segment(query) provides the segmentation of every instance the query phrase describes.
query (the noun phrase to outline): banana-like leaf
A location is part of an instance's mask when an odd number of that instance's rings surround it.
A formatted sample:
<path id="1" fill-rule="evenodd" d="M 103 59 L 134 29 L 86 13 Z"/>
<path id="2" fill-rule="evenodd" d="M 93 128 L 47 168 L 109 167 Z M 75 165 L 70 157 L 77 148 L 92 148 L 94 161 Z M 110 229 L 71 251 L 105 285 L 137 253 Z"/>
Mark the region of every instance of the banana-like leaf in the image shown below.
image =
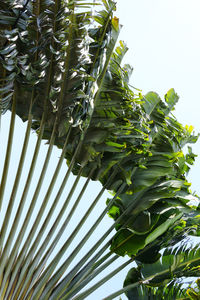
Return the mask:
<path id="1" fill-rule="evenodd" d="M 160 258 L 159 250 L 180 240 L 187 234 L 199 235 L 199 226 L 198 207 L 190 205 L 189 201 L 199 199 L 192 195 L 185 177 L 195 157 L 190 147 L 185 156 L 181 148 L 187 143 L 194 143 L 197 139 L 191 127 L 184 127 L 170 114 L 178 98 L 173 88 L 165 95 L 165 103 L 156 93 L 151 92 L 144 96 L 135 94 L 128 84 L 132 69 L 129 65 L 122 66 L 122 60 L 127 50 L 126 46 L 121 40 L 116 48 L 116 44 L 121 27 L 118 18 L 114 16 L 115 2 L 111 0 L 93 1 L 73 0 L 65 1 L 57 0 L 15 1 L 9 0 L 0 2 L 0 114 L 10 109 L 12 113 L 8 144 L 0 190 L 0 208 L 2 203 L 9 166 L 16 113 L 28 125 L 19 166 L 0 235 L 0 297 L 8 299 L 61 299 L 70 299 L 71 295 L 89 280 L 95 265 L 101 264 L 98 258 L 111 246 L 108 256 L 115 252 L 119 255 L 128 255 L 140 262 L 155 262 Z M 90 180 L 100 180 L 103 186 L 101 191 L 62 247 L 49 264 L 45 265 L 69 222 Z M 56 269 L 63 256 L 106 188 L 113 192 L 113 198 L 83 239 L 61 266 Z M 31 128 L 37 133 L 38 137 L 32 162 L 17 212 L 8 237 L 6 235 L 20 180 Z M 21 245 L 22 240 L 31 218 L 45 176 L 53 145 L 62 149 L 61 156 L 45 196 L 41 201 L 41 206 L 25 242 Z M 22 214 L 36 162 L 42 139 L 48 140 L 49 145 L 45 161 L 29 208 L 19 232 L 14 247 L 12 245 Z M 115 222 L 68 274 L 63 275 L 84 244 L 106 214 L 108 209 Z M 42 243 L 44 233 L 50 221 L 71 171 L 77 177 L 56 219 Z M 44 221 L 42 219 L 64 158 L 69 167 L 51 207 Z M 87 177 L 86 182 L 58 233 L 54 236 L 55 231 L 60 223 L 81 176 Z M 101 245 L 115 226 L 118 233 L 90 259 L 93 254 Z M 93 4 L 101 4 L 95 12 Z M 121 266 L 105 279 L 120 270 Z M 77 299 L 85 299 L 83 293 Z M 38 228 L 39 234 L 35 236 Z"/>
<path id="2" fill-rule="evenodd" d="M 191 152 L 184 156 L 181 150 L 188 134 L 187 128 L 183 128 L 173 117 L 169 115 L 169 110 L 156 93 L 150 92 L 144 98 L 143 106 L 150 122 L 149 145 L 147 140 L 145 145 L 148 150 L 147 154 L 144 159 L 138 158 L 138 164 L 134 165 L 134 171 L 132 174 L 130 164 L 129 169 L 125 169 L 124 173 L 129 174 L 129 186 L 122 194 L 118 196 L 109 211 L 109 215 L 116 220 L 120 219 L 117 229 L 121 228 L 112 242 L 111 249 L 121 255 L 134 255 L 143 247 L 152 242 L 165 233 L 175 221 L 193 211 L 189 203 L 189 199 L 192 195 L 189 189 L 189 184 L 185 178 L 189 161 L 193 163 L 194 157 Z M 175 97 L 174 91 L 170 91 L 165 97 L 169 103 L 169 97 Z M 134 239 L 138 235 L 144 235 L 138 238 L 143 242 L 134 244 Z M 174 124 L 173 131 L 169 131 L 169 124 Z M 196 198 L 197 203 L 200 200 Z M 126 245 L 128 250 L 126 251 Z"/>
<path id="3" fill-rule="evenodd" d="M 199 277 L 199 245 L 189 247 L 183 243 L 182 245 L 175 248 L 167 248 L 162 255 L 160 259 L 155 263 L 153 265 L 147 264 L 142 265 L 137 268 L 132 268 L 129 272 L 124 283 L 125 287 L 134 283 L 139 282 L 138 287 L 131 289 L 127 291 L 127 295 L 128 299 L 148 299 L 153 299 L 156 297 L 160 299 L 181 299 L 186 296 L 186 292 L 187 288 L 183 286 L 184 282 L 180 281 L 185 277 Z M 192 289 L 191 294 L 192 296 Z"/>

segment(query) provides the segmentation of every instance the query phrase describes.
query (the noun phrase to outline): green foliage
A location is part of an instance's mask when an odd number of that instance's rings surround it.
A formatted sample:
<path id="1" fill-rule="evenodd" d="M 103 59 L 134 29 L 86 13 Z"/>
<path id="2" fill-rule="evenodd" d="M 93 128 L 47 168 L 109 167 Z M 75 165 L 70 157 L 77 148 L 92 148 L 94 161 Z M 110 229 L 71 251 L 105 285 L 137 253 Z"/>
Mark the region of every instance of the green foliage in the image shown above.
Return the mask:
<path id="1" fill-rule="evenodd" d="M 186 292 L 189 297 L 189 299 L 193 299 L 191 300 L 198 299 L 196 300 L 200 299 L 200 279 L 197 279 L 195 283 L 196 286 L 194 287 L 189 287 Z"/>
<path id="2" fill-rule="evenodd" d="M 148 140 L 143 142 L 147 155 L 139 157 L 137 165 L 136 155 L 134 161 L 134 171 L 129 179 L 129 184 L 125 192 L 118 196 L 109 210 L 109 215 L 119 223 L 117 226 L 118 231 L 111 246 L 111 250 L 121 255 L 134 255 L 142 248 L 155 240 L 166 232 L 178 220 L 182 218 L 188 218 L 188 214 L 194 212 L 195 207 L 191 207 L 190 200 L 194 200 L 199 201 L 197 197 L 191 195 L 188 182 L 185 177 L 189 167 L 188 163 L 193 164 L 194 157 L 189 147 L 189 154 L 183 155 L 182 148 L 186 141 L 191 142 L 192 138 L 187 127 L 185 128 L 175 120 L 173 116 L 169 115 L 171 107 L 164 104 L 156 93 L 151 92 L 146 95 L 144 99 L 143 106 L 149 120 L 150 128 Z M 170 90 L 165 97 L 167 104 L 171 105 L 176 102 L 173 98 L 178 99 L 174 91 Z M 132 174 L 129 163 L 129 173 L 127 169 L 125 174 Z M 193 143 L 197 138 L 193 136 Z M 122 240 L 125 232 L 124 244 Z M 137 242 L 134 243 L 134 237 Z M 127 236 L 131 237 L 128 240 Z M 138 237 L 141 243 L 138 242 Z"/>
<path id="3" fill-rule="evenodd" d="M 195 159 L 195 155 L 190 145 L 185 155 L 182 149 L 185 145 L 196 142 L 198 137 L 193 132 L 193 127 L 181 125 L 171 113 L 179 98 L 173 88 L 169 90 L 162 101 L 157 93 L 149 92 L 145 96 L 130 88 L 129 81 L 132 71 L 132 66 L 122 64 L 122 60 L 128 49 L 123 41 L 116 46 L 121 27 L 118 18 L 113 15 L 117 4 L 111 0 L 104 0 L 91 3 L 82 0 L 10 1 L 0 2 L 0 116 L 9 109 L 12 113 L 9 142 L 0 189 L 0 207 L 3 198 L 9 163 L 15 114 L 28 123 L 26 139 L 28 140 L 31 127 L 39 136 L 28 178 L 32 176 L 41 139 L 45 139 L 49 144 L 47 156 L 27 216 L 15 245 L 11 249 L 11 239 L 15 234 L 22 210 L 18 211 L 8 239 L 4 242 L 9 220 L 20 179 L 23 162 L 23 153 L 16 177 L 12 195 L 10 199 L 0 235 L 0 298 L 9 297 L 25 299 L 69 299 L 81 290 L 102 267 L 97 268 L 105 259 L 98 260 L 104 250 L 110 248 L 108 257 L 114 253 L 118 256 L 130 256 L 140 266 L 131 269 L 125 281 L 125 286 L 134 285 L 126 294 L 131 299 L 149 299 L 154 296 L 172 300 L 175 294 L 179 296 L 183 294 L 178 278 L 193 276 L 199 276 L 199 252 L 198 247 L 189 250 L 184 246 L 169 249 L 189 235 L 200 236 L 199 207 L 199 198 L 191 193 L 186 176 Z M 114 224 L 108 231 L 108 235 L 115 226 L 117 231 L 108 243 L 89 261 L 90 256 L 104 241 L 105 233 L 88 253 L 67 275 L 63 275 L 76 254 L 77 249 L 68 257 L 61 267 L 55 270 L 66 250 L 87 217 L 83 217 L 60 251 L 46 268 L 45 263 L 61 236 L 82 195 L 82 191 L 52 244 L 48 244 L 71 198 L 81 176 L 100 181 L 104 189 L 109 189 L 114 197 L 107 200 L 107 207 L 97 221 L 78 246 L 79 250 L 107 212 L 114 220 Z M 51 209 L 30 249 L 30 243 L 43 215 L 60 168 L 61 163 L 58 166 L 31 231 L 21 251 L 20 244 L 24 230 L 30 219 L 46 170 L 53 145 L 62 149 L 61 162 L 65 158 L 69 168 Z M 69 193 L 59 215 L 38 252 L 35 252 L 71 171 L 76 177 L 76 181 Z M 90 294 L 96 286 L 101 285 L 102 281 L 78 297 L 79 300 Z M 23 208 L 29 184 L 28 180 L 20 205 Z M 191 288 L 188 292 L 190 298 L 197 296 Z M 28 142 L 24 141 L 24 153 Z M 166 248 L 162 256 L 159 250 Z M 105 279 L 113 276 L 114 272 Z M 95 3 L 98 8 L 94 10 Z"/>
<path id="4" fill-rule="evenodd" d="M 183 278 L 188 277 L 199 277 L 199 245 L 194 246 L 191 248 L 184 244 L 183 244 L 174 248 L 166 248 L 161 257 L 156 263 L 152 264 L 147 264 L 139 265 L 138 268 L 132 268 L 127 275 L 126 279 L 124 282 L 125 287 L 137 282 L 139 286 L 129 290 L 127 294 L 128 299 L 155 299 L 157 296 L 157 299 L 182 299 L 188 294 L 189 298 L 193 299 L 195 293 L 197 295 L 193 288 L 183 287 L 187 284 L 183 282 Z"/>

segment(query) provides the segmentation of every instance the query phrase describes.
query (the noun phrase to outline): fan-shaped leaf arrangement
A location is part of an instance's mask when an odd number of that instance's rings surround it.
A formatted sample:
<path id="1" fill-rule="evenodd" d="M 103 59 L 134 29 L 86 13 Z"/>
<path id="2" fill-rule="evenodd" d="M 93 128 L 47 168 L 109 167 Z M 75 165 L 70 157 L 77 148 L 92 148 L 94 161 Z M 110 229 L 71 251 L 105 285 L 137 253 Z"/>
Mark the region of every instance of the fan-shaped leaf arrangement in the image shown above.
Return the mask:
<path id="1" fill-rule="evenodd" d="M 9 0 L 0 2 L 0 114 L 3 123 L 4 119 L 3 114 L 10 110 L 11 114 L 6 155 L 3 164 L 0 189 L 1 227 L 0 236 L 0 299 L 84 299 L 105 282 L 134 260 L 138 262 L 152 265 L 152 271 L 158 266 L 159 252 L 162 248 L 175 244 L 188 235 L 199 235 L 199 218 L 198 198 L 191 194 L 186 176 L 195 157 L 190 147 L 185 155 L 182 150 L 186 144 L 196 142 L 197 138 L 192 132 L 192 128 L 182 126 L 171 113 L 179 98 L 173 89 L 168 91 L 163 102 L 156 93 L 151 92 L 144 96 L 130 88 L 129 79 L 133 69 L 128 65 L 122 66 L 122 59 L 128 49 L 122 41 L 116 46 L 121 26 L 118 19 L 113 14 L 116 8 L 112 0 L 95 1 L 91 3 L 81 0 L 56 1 L 50 0 L 39 0 L 13 1 Z M 100 181 L 102 189 L 82 217 L 77 216 L 78 222 L 73 231 L 69 229 L 61 248 L 55 254 L 54 251 L 77 208 L 90 181 Z M 105 202 L 101 197 L 106 189 L 111 191 L 112 199 L 108 199 L 106 207 L 85 235 L 67 256 L 68 248 L 91 213 L 98 201 L 102 201 L 102 208 Z M 26 131 L 18 165 L 12 165 L 11 160 L 16 116 L 20 117 L 26 126 Z M 114 219 L 113 225 L 94 241 L 93 245 L 79 261 L 77 257 L 80 251 L 107 213 Z M 42 140 L 47 140 L 48 148 L 44 162 L 41 166 L 37 183 L 30 199 L 31 182 L 34 177 Z M 119 257 L 126 255 L 131 258 L 87 289 L 83 288 Z M 30 136 L 33 130 L 37 135 L 37 141 L 32 150 L 32 158 L 23 189 L 21 179 L 25 168 Z M 47 169 L 55 145 L 62 150 L 53 174 Z M 68 208 L 74 193 L 79 186 L 81 177 L 86 177 L 85 182 L 72 206 Z M 6 190 L 10 170 L 17 174 L 9 184 L 11 192 L 8 197 Z M 59 175 L 63 161 L 67 162 L 68 168 L 64 176 Z M 71 188 L 68 180 L 71 173 L 76 176 Z M 45 192 L 42 194 L 47 176 L 51 178 Z M 142 271 L 134 269 L 133 273 L 141 277 Z M 68 191 L 64 200 L 60 202 L 61 196 Z M 76 257 L 76 262 L 72 268 L 71 263 Z M 175 252 L 170 255 L 175 258 Z M 7 207 L 4 214 L 3 207 Z"/>

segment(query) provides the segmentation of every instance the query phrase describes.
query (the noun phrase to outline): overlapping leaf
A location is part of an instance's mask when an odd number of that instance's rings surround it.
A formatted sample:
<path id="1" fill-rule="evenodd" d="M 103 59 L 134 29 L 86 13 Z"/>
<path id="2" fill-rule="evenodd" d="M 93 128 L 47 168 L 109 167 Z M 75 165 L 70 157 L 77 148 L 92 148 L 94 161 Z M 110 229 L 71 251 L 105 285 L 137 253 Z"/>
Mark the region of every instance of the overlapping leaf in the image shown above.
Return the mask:
<path id="1" fill-rule="evenodd" d="M 111 250 L 121 255 L 129 254 L 129 256 L 136 255 L 138 251 L 157 239 L 168 231 L 171 226 L 178 220 L 185 217 L 187 219 L 189 215 L 195 208 L 190 206 L 189 201 L 190 197 L 194 199 L 198 202 L 198 198 L 192 197 L 189 189 L 189 185 L 185 177 L 189 167 L 188 162 L 193 163 L 194 156 L 189 147 L 189 152 L 185 157 L 181 149 L 186 142 L 196 141 L 196 137 L 191 137 L 187 128 L 183 128 L 169 113 L 175 101 L 176 96 L 175 92 L 171 90 L 166 94 L 167 105 L 162 101 L 156 93 L 151 92 L 145 96 L 143 107 L 149 120 L 150 124 L 149 140 L 144 142 L 149 154 L 140 159 L 135 167 L 134 172 L 130 177 L 129 185 L 125 191 L 121 195 L 117 197 L 108 214 L 117 221 L 118 217 L 120 220 L 117 226 L 118 231 L 111 245 Z"/>
<path id="2" fill-rule="evenodd" d="M 179 299 L 186 295 L 186 289 L 183 285 L 183 281 L 182 281 L 184 277 L 199 277 L 199 245 L 194 246 L 189 248 L 184 244 L 175 248 L 167 248 L 164 252 L 161 257 L 157 262 L 153 264 L 145 264 L 137 268 L 133 268 L 130 270 L 124 283 L 124 287 L 138 282 L 138 286 L 132 289 L 127 292 L 127 297 L 132 300 L 135 299 L 154 299 L 156 296 L 160 299 Z"/>
<path id="3" fill-rule="evenodd" d="M 122 256 L 128 255 L 143 263 L 158 263 L 160 249 L 178 242 L 188 234 L 199 235 L 199 208 L 191 205 L 190 200 L 198 201 L 197 197 L 191 194 L 186 176 L 195 157 L 191 149 L 184 155 L 182 149 L 187 143 L 196 143 L 197 137 L 192 132 L 192 127 L 184 127 L 170 114 L 179 98 L 173 89 L 169 90 L 165 96 L 165 103 L 156 93 L 151 92 L 144 96 L 135 94 L 129 87 L 129 77 L 133 69 L 128 65 L 122 66 L 122 60 L 128 48 L 121 40 L 116 50 L 115 48 L 120 30 L 119 20 L 114 16 L 115 2 L 110 0 L 103 0 L 95 4 L 102 4 L 99 10 L 91 12 L 94 3 L 87 3 L 81 0 L 60 1 L 38 1 L 3 1 L 0 5 L 0 80 L 0 111 L 5 112 L 16 100 L 16 112 L 25 121 L 33 114 L 32 128 L 40 135 L 41 118 L 44 123 L 44 133 L 42 137 L 61 148 L 66 147 L 65 157 L 74 174 L 88 177 L 92 170 L 91 179 L 98 180 L 113 193 L 114 199 L 107 201 L 110 206 L 109 214 L 116 222 L 117 233 L 112 240 L 110 251 Z M 36 290 L 31 284 L 30 293 L 34 290 L 34 295 L 40 295 L 40 285 L 46 285 L 44 272 L 42 281 L 35 282 Z M 44 292 L 50 293 L 54 286 L 53 282 Z M 165 252 L 165 260 L 161 261 L 160 266 L 169 258 Z M 142 281 L 141 270 L 133 271 L 139 275 Z M 167 281 L 171 271 L 166 271 Z M 158 281 L 164 278 L 153 277 Z M 60 293 L 58 284 L 56 292 Z"/>

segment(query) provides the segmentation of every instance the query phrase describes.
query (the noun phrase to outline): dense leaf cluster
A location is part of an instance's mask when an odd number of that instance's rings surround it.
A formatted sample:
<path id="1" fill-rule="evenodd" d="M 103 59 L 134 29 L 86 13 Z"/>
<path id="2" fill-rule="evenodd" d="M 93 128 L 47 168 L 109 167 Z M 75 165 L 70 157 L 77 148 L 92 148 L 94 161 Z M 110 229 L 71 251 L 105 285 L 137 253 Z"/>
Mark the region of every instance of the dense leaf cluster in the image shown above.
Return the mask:
<path id="1" fill-rule="evenodd" d="M 127 255 L 141 264 L 165 265 L 166 259 L 169 268 L 168 253 L 165 251 L 160 262 L 160 249 L 175 244 L 188 235 L 199 235 L 199 216 L 198 197 L 191 193 L 186 177 L 195 157 L 190 146 L 186 154 L 184 146 L 197 140 L 192 127 L 181 125 L 171 113 L 179 98 L 172 88 L 166 93 L 164 101 L 154 92 L 150 92 L 144 96 L 130 87 L 129 78 L 133 69 L 128 65 L 122 66 L 122 59 L 128 49 L 122 41 L 116 46 L 121 26 L 114 15 L 115 3 L 110 0 L 97 1 L 96 4 L 101 4 L 95 12 L 92 4 L 81 0 L 9 1 L 0 3 L 0 109 L 3 114 L 9 109 L 13 111 L 25 121 L 32 119 L 31 127 L 51 144 L 55 145 L 65 150 L 65 158 L 73 173 L 100 181 L 114 196 L 107 201 L 109 216 L 114 219 L 117 232 L 110 243 L 110 251 L 122 256 Z M 133 269 L 126 280 L 125 285 L 129 284 L 129 276 L 132 283 L 139 282 L 145 278 L 140 265 L 139 269 Z M 159 282 L 170 279 L 168 270 Z M 177 254 L 174 252 L 170 255 L 174 260 Z M 139 292 L 132 289 L 129 294 Z M 183 270 L 177 264 L 178 272 Z M 183 273 L 173 273 L 181 277 Z"/>
<path id="2" fill-rule="evenodd" d="M 127 292 L 128 299 L 142 299 L 140 300 L 150 299 L 198 299 L 199 295 L 197 291 L 190 287 L 188 290 L 183 286 L 182 277 L 199 277 L 199 245 L 197 245 L 191 249 L 189 249 L 188 245 L 182 244 L 174 248 L 166 248 L 163 254 L 162 253 L 162 258 L 152 265 L 153 264 L 146 264 L 138 266 L 138 268 L 132 268 L 129 272 L 124 283 L 124 287 L 133 285 L 137 282 L 139 282 L 139 286 L 135 286 Z M 187 287 L 187 281 L 183 284 Z M 197 280 L 197 284 L 200 282 Z"/>

